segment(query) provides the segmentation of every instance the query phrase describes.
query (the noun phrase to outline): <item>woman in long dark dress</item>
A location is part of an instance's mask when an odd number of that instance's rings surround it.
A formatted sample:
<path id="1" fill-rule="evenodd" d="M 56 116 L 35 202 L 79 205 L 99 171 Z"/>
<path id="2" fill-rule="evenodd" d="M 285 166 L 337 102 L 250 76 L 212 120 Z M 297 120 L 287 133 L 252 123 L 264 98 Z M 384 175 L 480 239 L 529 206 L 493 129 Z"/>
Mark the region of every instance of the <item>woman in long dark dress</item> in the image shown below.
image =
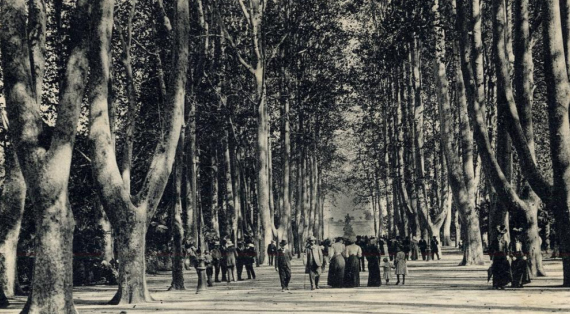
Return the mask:
<path id="1" fill-rule="evenodd" d="M 380 258 L 381 252 L 378 246 L 375 238 L 371 238 L 370 243 L 367 249 L 367 253 L 366 257 L 368 262 L 368 272 L 369 270 L 368 285 L 366 286 L 373 287 L 377 287 L 381 285 L 380 264 Z"/>
<path id="2" fill-rule="evenodd" d="M 343 243 L 343 239 L 339 237 L 336 241 L 329 249 L 329 255 L 331 258 L 329 267 L 328 280 L 327 284 L 334 288 L 340 288 L 344 286 L 345 266 L 345 258 L 343 255 L 345 250 L 345 246 Z"/>
<path id="3" fill-rule="evenodd" d="M 359 260 L 362 255 L 362 249 L 356 243 L 356 237 L 352 236 L 349 240 L 349 245 L 346 246 L 345 251 L 345 256 L 347 257 L 347 261 L 345 269 L 345 287 L 360 287 L 359 264 L 360 266 Z"/>
<path id="4" fill-rule="evenodd" d="M 493 261 L 492 266 L 493 288 L 498 289 L 504 289 L 506 285 L 512 281 L 511 267 L 507 257 L 509 254 L 508 243 L 504 237 L 504 235 L 507 231 L 506 230 L 506 226 L 502 225 L 497 228 L 498 232 L 497 239 L 493 241 L 489 252 Z"/>

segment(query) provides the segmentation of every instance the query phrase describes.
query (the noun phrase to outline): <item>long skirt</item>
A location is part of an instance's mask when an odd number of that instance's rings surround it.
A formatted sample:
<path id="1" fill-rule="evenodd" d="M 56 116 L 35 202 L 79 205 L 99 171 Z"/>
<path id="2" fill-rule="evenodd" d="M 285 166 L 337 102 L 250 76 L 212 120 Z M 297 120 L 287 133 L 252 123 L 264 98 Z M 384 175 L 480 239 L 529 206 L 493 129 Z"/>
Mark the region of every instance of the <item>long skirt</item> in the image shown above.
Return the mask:
<path id="1" fill-rule="evenodd" d="M 345 278 L 344 282 L 346 287 L 350 288 L 351 287 L 359 287 L 360 285 L 359 266 L 359 258 L 355 255 L 351 255 L 348 259 L 346 264 L 345 273 Z"/>
<path id="2" fill-rule="evenodd" d="M 345 265 L 345 260 L 342 255 L 338 254 L 331 259 L 329 267 L 328 280 L 327 284 L 332 287 L 339 288 L 344 287 Z"/>
<path id="3" fill-rule="evenodd" d="M 493 283 L 493 287 L 503 287 L 512 281 L 511 267 L 506 257 L 500 256 L 496 256 L 493 261 L 492 267 Z"/>
<path id="4" fill-rule="evenodd" d="M 527 261 L 522 259 L 518 259 L 512 262 L 512 287 L 523 287 L 523 285 L 530 282 L 530 273 L 529 266 Z"/>
<path id="5" fill-rule="evenodd" d="M 379 258 L 377 257 L 373 257 L 368 259 L 368 267 L 369 273 L 368 282 L 367 286 L 372 287 L 377 287 L 381 285 L 380 267 L 379 262 Z"/>

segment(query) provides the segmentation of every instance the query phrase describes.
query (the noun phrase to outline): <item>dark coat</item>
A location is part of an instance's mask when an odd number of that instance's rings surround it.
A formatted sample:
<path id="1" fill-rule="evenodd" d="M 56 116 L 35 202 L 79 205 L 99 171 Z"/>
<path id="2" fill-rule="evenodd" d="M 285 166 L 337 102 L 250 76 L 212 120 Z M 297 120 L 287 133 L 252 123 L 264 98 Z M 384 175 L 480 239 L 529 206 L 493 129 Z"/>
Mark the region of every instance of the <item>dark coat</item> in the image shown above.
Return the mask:
<path id="1" fill-rule="evenodd" d="M 424 240 L 424 239 L 420 239 L 418 245 L 419 247 L 422 252 L 426 251 L 427 247 L 427 241 Z"/>
<path id="2" fill-rule="evenodd" d="M 255 247 L 249 247 L 244 250 L 244 258 L 243 260 L 245 265 L 252 264 L 255 262 L 255 258 L 257 255 L 257 251 L 256 253 Z"/>
<path id="3" fill-rule="evenodd" d="M 291 261 L 293 257 L 291 251 L 286 248 L 280 248 L 277 252 L 277 261 L 275 264 L 275 268 L 284 269 L 291 269 Z"/>
<path id="4" fill-rule="evenodd" d="M 437 240 L 432 238 L 431 241 L 431 251 L 434 252 L 439 252 L 439 246 L 438 248 L 439 242 Z"/>
<path id="5" fill-rule="evenodd" d="M 277 250 L 278 250 L 276 245 L 272 243 L 268 245 L 267 250 L 267 254 L 270 255 L 275 256 L 277 252 Z"/>

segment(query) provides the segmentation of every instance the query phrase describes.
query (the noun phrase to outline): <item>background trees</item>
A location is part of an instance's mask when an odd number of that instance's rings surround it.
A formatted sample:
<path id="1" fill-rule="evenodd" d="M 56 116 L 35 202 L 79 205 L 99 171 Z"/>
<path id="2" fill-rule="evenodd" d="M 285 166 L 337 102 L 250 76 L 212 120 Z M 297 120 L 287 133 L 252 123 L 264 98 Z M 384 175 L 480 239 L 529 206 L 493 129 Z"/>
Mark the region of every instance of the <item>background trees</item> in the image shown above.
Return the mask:
<path id="1" fill-rule="evenodd" d="M 36 262 L 59 271 L 47 278 L 44 266 L 34 268 L 29 309 L 39 306 L 46 281 L 58 286 L 47 302 L 49 309 L 72 311 L 70 271 L 61 265 L 72 265 L 71 252 L 87 252 L 109 262 L 114 254 L 120 261 L 119 289 L 113 303 L 131 303 L 149 300 L 143 269 L 151 264 L 174 269 L 173 288 L 184 289 L 181 254 L 191 242 L 203 250 L 214 238 L 253 241 L 263 263 L 265 248 L 272 239 L 287 239 L 299 254 L 308 235 L 326 239 L 327 206 L 342 189 L 356 191 L 355 203 L 368 205 L 375 236 L 441 237 L 446 245 L 463 243 L 464 264 L 482 264 L 484 248 L 493 241 L 497 225 L 506 224 L 522 239 L 535 275 L 544 275 L 541 252 L 552 228 L 560 242 L 568 286 L 566 178 L 567 78 L 567 1 L 506 0 L 346 1 L 311 0 L 295 2 L 257 0 L 229 1 L 49 1 L 4 1 L 3 5 L 1 99 L 7 113 L 2 126 L 2 183 L 0 247 L 3 293 L 10 297 L 15 291 L 16 264 L 24 265 L 24 256 L 13 262 L 23 212 L 20 249 L 33 251 Z M 76 259 L 76 277 L 90 273 Z M 20 281 L 31 277 L 31 269 L 21 266 Z M 174 259 L 158 257 L 157 251 L 170 251 Z M 75 27 L 78 19 L 90 20 L 94 22 Z M 45 239 L 59 239 L 57 246 Z"/>

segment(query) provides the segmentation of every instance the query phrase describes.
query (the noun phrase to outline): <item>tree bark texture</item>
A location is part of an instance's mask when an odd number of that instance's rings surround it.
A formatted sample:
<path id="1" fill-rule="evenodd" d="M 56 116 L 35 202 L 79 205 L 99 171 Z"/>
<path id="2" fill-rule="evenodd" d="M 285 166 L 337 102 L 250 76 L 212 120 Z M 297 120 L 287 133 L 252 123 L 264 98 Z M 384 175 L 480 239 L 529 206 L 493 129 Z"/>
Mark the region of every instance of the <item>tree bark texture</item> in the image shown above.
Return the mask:
<path id="1" fill-rule="evenodd" d="M 84 93 L 87 76 L 87 25 L 78 21 L 90 20 L 87 1 L 79 1 L 72 17 L 70 54 L 61 81 L 61 89 L 57 120 L 50 143 L 41 142 L 43 128 L 40 114 L 41 84 L 44 75 L 45 25 L 45 5 L 43 1 L 29 1 L 29 11 L 25 0 L 12 0 L 2 2 L 1 18 L 3 22 L 0 32 L 4 86 L 8 116 L 10 123 L 10 138 L 14 146 L 31 199 L 34 203 L 33 214 L 36 219 L 35 257 L 31 292 L 22 313 L 75 313 L 72 294 L 72 245 L 74 222 L 67 195 L 67 189 L 71 163 L 71 158 L 81 102 Z M 97 26 L 102 20 L 95 17 L 92 21 Z M 31 32 L 30 41 L 27 34 L 28 26 Z"/>
<path id="2" fill-rule="evenodd" d="M 126 187 L 118 167 L 110 129 L 108 96 L 110 59 L 108 58 L 112 33 L 114 1 L 106 0 L 93 9 L 94 14 L 101 17 L 103 23 L 94 29 L 92 37 L 96 44 L 89 59 L 91 71 L 90 117 L 89 126 L 90 132 L 89 137 L 92 148 L 92 168 L 102 203 L 111 222 L 117 238 L 117 247 L 119 262 L 119 289 L 110 304 L 130 304 L 152 300 L 146 285 L 145 270 L 145 236 L 150 220 L 154 215 L 167 183 L 176 155 L 176 148 L 180 137 L 183 119 L 188 59 L 189 5 L 187 1 L 178 0 L 174 5 L 173 65 L 165 102 L 165 121 L 162 132 L 163 138 L 158 141 L 148 171 L 138 194 L 134 197 Z"/>

